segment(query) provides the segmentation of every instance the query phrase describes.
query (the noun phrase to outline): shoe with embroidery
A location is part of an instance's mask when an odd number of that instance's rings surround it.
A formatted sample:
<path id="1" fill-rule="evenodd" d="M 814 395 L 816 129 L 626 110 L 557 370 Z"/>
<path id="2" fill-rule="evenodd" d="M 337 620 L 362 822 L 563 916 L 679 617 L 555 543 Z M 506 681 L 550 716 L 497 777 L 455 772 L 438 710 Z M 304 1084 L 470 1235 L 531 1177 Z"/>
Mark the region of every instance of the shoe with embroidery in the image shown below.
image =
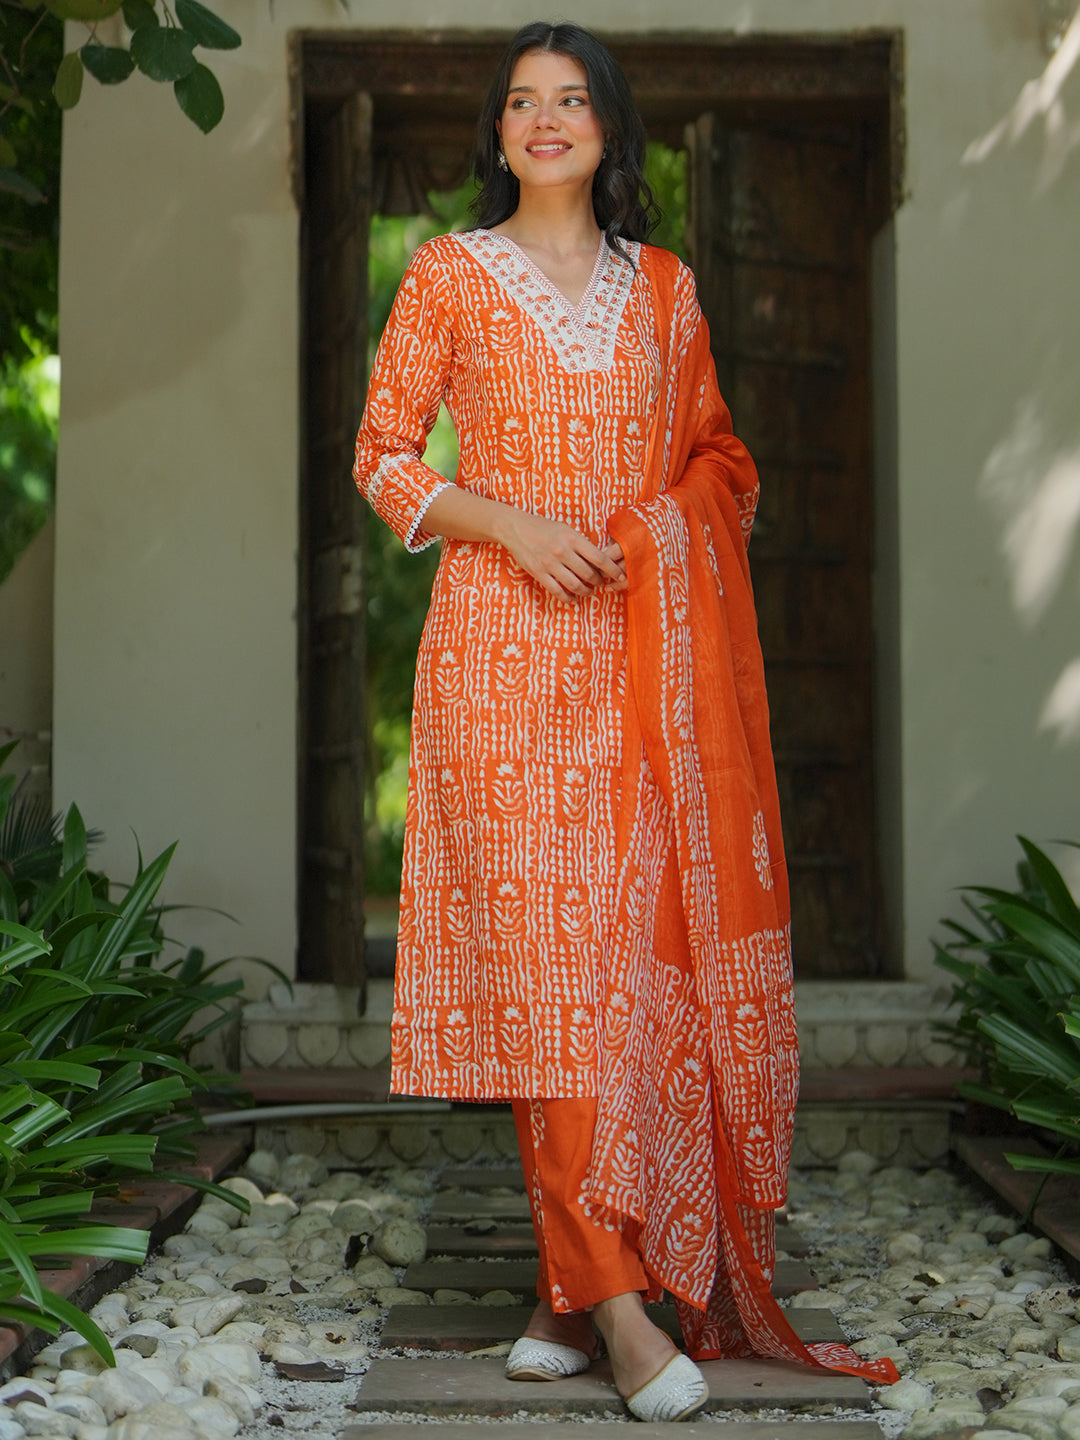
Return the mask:
<path id="1" fill-rule="evenodd" d="M 505 1375 L 510 1380 L 556 1380 L 582 1373 L 590 1367 L 593 1358 L 576 1348 L 523 1335 L 515 1342 L 506 1360 Z"/>
<path id="2" fill-rule="evenodd" d="M 686 1355 L 679 1353 L 652 1380 L 624 1401 L 635 1419 L 650 1423 L 667 1423 L 684 1420 L 697 1413 L 708 1400 L 708 1388 L 700 1370 Z"/>

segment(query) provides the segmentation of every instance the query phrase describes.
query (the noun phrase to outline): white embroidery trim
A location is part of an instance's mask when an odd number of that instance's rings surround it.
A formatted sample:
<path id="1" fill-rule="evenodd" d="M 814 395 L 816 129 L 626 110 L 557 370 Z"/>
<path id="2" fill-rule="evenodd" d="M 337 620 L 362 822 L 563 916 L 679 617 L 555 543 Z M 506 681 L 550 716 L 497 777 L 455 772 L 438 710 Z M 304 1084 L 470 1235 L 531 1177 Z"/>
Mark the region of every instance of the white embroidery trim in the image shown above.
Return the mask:
<path id="1" fill-rule="evenodd" d="M 455 233 L 453 238 L 487 271 L 502 289 L 538 324 L 565 369 L 577 372 L 611 369 L 619 325 L 637 271 L 603 242 L 591 278 L 578 304 L 574 307 L 522 249 L 504 237 L 482 230 Z M 623 241 L 636 266 L 641 248 L 637 242 Z"/>
<path id="2" fill-rule="evenodd" d="M 441 537 L 433 534 L 420 543 L 415 543 L 415 537 L 422 526 L 422 522 L 430 506 L 438 495 L 447 489 L 452 487 L 452 482 L 445 480 L 426 496 L 411 523 L 404 539 L 405 548 L 413 553 L 419 553 L 428 548 Z"/>

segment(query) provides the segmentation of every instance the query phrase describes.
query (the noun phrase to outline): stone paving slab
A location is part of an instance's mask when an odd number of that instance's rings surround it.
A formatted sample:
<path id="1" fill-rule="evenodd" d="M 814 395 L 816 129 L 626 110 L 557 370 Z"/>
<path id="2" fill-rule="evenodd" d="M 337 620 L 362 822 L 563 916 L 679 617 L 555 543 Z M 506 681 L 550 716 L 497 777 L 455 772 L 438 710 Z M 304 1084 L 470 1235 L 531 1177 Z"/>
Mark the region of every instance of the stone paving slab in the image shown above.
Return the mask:
<path id="1" fill-rule="evenodd" d="M 506 1380 L 501 1359 L 467 1359 L 451 1357 L 434 1359 L 376 1359 L 364 1377 L 353 1407 L 357 1413 L 382 1412 L 403 1414 L 512 1416 L 518 1413 L 616 1415 L 627 1414 L 612 1380 L 609 1362 L 600 1360 L 584 1375 L 569 1377 L 556 1383 Z M 704 1361 L 701 1368 L 711 1392 L 704 1413 L 734 1409 L 783 1408 L 790 1411 L 825 1414 L 839 1407 L 864 1407 L 869 1393 L 863 1380 L 781 1361 L 761 1360 Z"/>
<path id="2" fill-rule="evenodd" d="M 485 1234 L 471 1234 L 460 1226 L 430 1225 L 427 1232 L 427 1247 L 429 1256 L 447 1255 L 462 1258 L 489 1256 L 493 1258 L 528 1258 L 537 1256 L 535 1233 L 531 1222 L 527 1224 L 507 1223 L 500 1224 L 498 1229 Z"/>
<path id="3" fill-rule="evenodd" d="M 460 1194 L 440 1194 L 436 1196 L 429 1215 L 429 1222 L 434 1223 L 459 1222 L 476 1218 L 531 1222 L 530 1206 L 526 1195 L 487 1195 L 476 1192 Z"/>
<path id="4" fill-rule="evenodd" d="M 810 1253 L 810 1244 L 804 1233 L 795 1226 L 789 1224 L 784 1226 L 778 1226 L 776 1232 L 776 1244 L 777 1250 L 793 1258 L 802 1259 Z"/>
<path id="5" fill-rule="evenodd" d="M 431 1225 L 440 1226 L 456 1224 L 480 1218 L 531 1225 L 531 1213 L 527 1195 L 490 1195 L 474 1194 L 441 1194 L 436 1196 L 428 1218 Z M 797 1225 L 777 1220 L 777 1248 L 790 1256 L 803 1258 L 809 1251 L 808 1241 Z M 480 1250 L 451 1250 L 445 1247 L 437 1251 L 434 1244 L 428 1247 L 434 1253 L 450 1253 L 457 1254 L 486 1253 Z"/>
<path id="6" fill-rule="evenodd" d="M 399 1306 L 391 1308 L 382 1330 L 379 1344 L 386 1349 L 400 1348 L 467 1351 L 514 1340 L 523 1332 L 531 1310 L 526 1306 L 459 1305 Z M 815 1309 L 791 1309 L 785 1313 L 796 1332 L 804 1342 L 844 1341 L 844 1331 L 831 1311 Z M 648 1306 L 649 1318 L 678 1341 L 680 1334 L 675 1308 L 671 1305 Z"/>
<path id="7" fill-rule="evenodd" d="M 881 1429 L 873 1421 L 839 1421 L 822 1419 L 813 1421 L 759 1420 L 724 1421 L 723 1440 L 798 1440 L 801 1435 L 807 1440 L 881 1440 Z M 690 1422 L 646 1425 L 627 1417 L 626 1423 L 633 1426 L 633 1440 L 718 1440 L 716 1422 Z M 377 1422 L 347 1427 L 338 1440 L 402 1440 L 402 1424 L 393 1422 Z M 439 1428 L 437 1440 L 492 1440 L 488 1423 L 444 1422 Z M 505 1421 L 499 1427 L 497 1440 L 538 1440 L 536 1423 Z M 551 1421 L 543 1429 L 544 1440 L 582 1440 L 581 1422 Z"/>
<path id="8" fill-rule="evenodd" d="M 443 1261 L 425 1261 L 408 1267 L 403 1283 L 406 1288 L 430 1292 L 438 1288 L 454 1289 L 473 1294 L 480 1294 L 496 1289 L 504 1289 L 514 1294 L 530 1297 L 536 1295 L 537 1262 L 533 1260 L 511 1259 L 486 1261 L 482 1260 L 459 1259 Z M 772 1293 L 780 1299 L 804 1290 L 819 1288 L 811 1272 L 801 1260 L 778 1261 Z"/>
<path id="9" fill-rule="evenodd" d="M 464 1168 L 450 1168 L 443 1171 L 440 1177 L 441 1189 L 460 1189 L 472 1191 L 480 1191 L 495 1188 L 508 1188 L 524 1191 L 524 1174 L 520 1164 L 493 1168 L 468 1167 Z"/>

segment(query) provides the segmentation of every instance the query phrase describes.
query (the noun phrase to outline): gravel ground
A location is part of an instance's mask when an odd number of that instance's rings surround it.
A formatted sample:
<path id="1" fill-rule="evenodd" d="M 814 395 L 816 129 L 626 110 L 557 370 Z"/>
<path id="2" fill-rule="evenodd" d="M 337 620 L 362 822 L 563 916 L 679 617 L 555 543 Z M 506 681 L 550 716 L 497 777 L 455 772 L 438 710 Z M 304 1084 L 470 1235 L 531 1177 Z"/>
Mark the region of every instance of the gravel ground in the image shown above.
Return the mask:
<path id="1" fill-rule="evenodd" d="M 902 1382 L 878 1391 L 879 1419 L 887 1434 L 911 1440 L 935 1440 L 954 1431 L 979 1429 L 983 1440 L 1080 1440 L 1080 1294 L 1046 1239 L 1031 1234 L 964 1178 L 942 1169 L 919 1172 L 877 1165 L 871 1156 L 855 1152 L 842 1157 L 838 1170 L 805 1172 L 791 1178 L 791 1213 L 812 1244 L 810 1263 L 822 1289 L 792 1298 L 792 1306 L 825 1305 L 836 1313 L 859 1354 L 893 1358 Z"/>
<path id="2" fill-rule="evenodd" d="M 377 1347 L 388 1304 L 430 1302 L 401 1286 L 405 1266 L 425 1252 L 424 1222 L 437 1177 L 425 1171 L 329 1174 L 316 1158 L 296 1154 L 282 1162 L 256 1151 L 230 1186 L 252 1202 L 248 1217 L 218 1199 L 206 1199 L 187 1225 L 127 1284 L 101 1300 L 92 1313 L 115 1346 L 119 1368 L 107 1372 L 75 1333 L 67 1332 L 41 1352 L 29 1374 L 0 1388 L 0 1440 L 46 1435 L 95 1440 L 274 1440 L 283 1434 L 333 1440 L 358 1419 L 348 1407 Z M 868 1155 L 853 1151 L 832 1171 L 805 1171 L 791 1177 L 791 1212 L 813 1246 L 810 1262 L 822 1288 L 788 1303 L 832 1309 L 862 1355 L 892 1357 L 903 1380 L 878 1392 L 877 1417 L 887 1437 L 928 1440 L 978 1429 L 983 1440 L 1080 1440 L 1080 1286 L 1071 1284 L 1047 1241 L 1025 1231 L 967 1182 L 950 1172 L 882 1168 Z M 581 1416 L 582 1424 L 633 1423 Z M 813 1427 L 812 1419 L 791 1417 L 790 1423 Z"/>

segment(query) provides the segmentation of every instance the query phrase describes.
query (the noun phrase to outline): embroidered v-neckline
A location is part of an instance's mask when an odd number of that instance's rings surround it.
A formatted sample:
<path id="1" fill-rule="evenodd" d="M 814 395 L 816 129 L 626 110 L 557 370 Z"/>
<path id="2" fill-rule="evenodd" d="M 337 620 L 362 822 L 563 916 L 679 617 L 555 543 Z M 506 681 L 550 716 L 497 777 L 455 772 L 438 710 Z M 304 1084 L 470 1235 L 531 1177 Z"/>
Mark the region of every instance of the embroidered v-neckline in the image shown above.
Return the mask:
<path id="1" fill-rule="evenodd" d="M 539 326 L 564 368 L 575 372 L 610 369 L 614 358 L 616 337 L 639 260 L 640 245 L 632 241 L 623 242 L 634 264 L 628 263 L 602 240 L 588 285 L 575 306 L 518 244 L 504 236 L 484 229 L 454 233 L 454 237 L 483 268 L 506 295 Z"/>
<path id="2" fill-rule="evenodd" d="M 557 298 L 562 300 L 569 309 L 579 315 L 583 315 L 590 306 L 604 268 L 608 246 L 602 233 L 588 281 L 578 301 L 573 303 L 569 298 L 523 247 L 504 234 L 492 231 L 485 231 L 492 239 L 509 245 L 533 271 L 537 279 Z"/>

